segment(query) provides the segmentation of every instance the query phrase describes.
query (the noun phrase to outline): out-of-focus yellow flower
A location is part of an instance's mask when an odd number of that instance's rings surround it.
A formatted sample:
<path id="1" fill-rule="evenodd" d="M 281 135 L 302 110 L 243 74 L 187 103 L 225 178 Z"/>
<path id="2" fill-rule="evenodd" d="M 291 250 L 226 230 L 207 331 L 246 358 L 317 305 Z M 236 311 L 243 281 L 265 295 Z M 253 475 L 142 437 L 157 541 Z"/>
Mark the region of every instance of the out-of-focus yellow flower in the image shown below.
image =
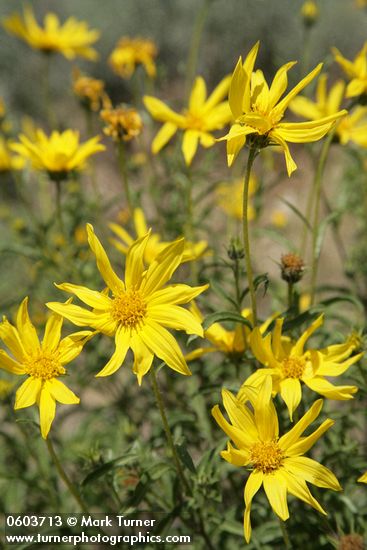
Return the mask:
<path id="1" fill-rule="evenodd" d="M 271 224 L 278 228 L 285 228 L 288 222 L 288 218 L 286 214 L 283 211 L 279 210 L 274 210 L 271 214 L 270 218 Z"/>
<path id="2" fill-rule="evenodd" d="M 311 304 L 311 295 L 308 293 L 303 293 L 300 295 L 299 302 L 299 306 L 300 312 L 302 312 L 306 311 L 310 308 Z"/>
<path id="3" fill-rule="evenodd" d="M 335 60 L 342 68 L 350 80 L 346 90 L 346 98 L 355 97 L 365 93 L 367 93 L 367 43 L 366 41 L 361 50 L 357 54 L 353 61 L 345 59 L 337 48 L 332 48 Z"/>
<path id="4" fill-rule="evenodd" d="M 28 5 L 24 10 L 23 18 L 18 14 L 14 14 L 4 20 L 3 25 L 6 30 L 20 38 L 33 48 L 48 53 L 57 52 L 62 54 L 68 59 L 73 59 L 77 56 L 83 57 L 94 61 L 98 56 L 97 51 L 90 46 L 98 40 L 100 35 L 99 31 L 89 28 L 86 22 L 76 20 L 74 17 L 68 18 L 62 26 L 57 16 L 55 13 L 47 13 L 44 19 L 44 25 L 42 28 L 37 22 L 31 9 Z"/>
<path id="5" fill-rule="evenodd" d="M 282 328 L 284 319 L 277 319 L 273 332 L 264 337 L 256 326 L 250 337 L 251 348 L 258 361 L 267 368 L 260 368 L 246 380 L 245 385 L 259 387 L 268 375 L 272 375 L 273 385 L 273 391 L 280 394 L 287 406 L 291 420 L 294 412 L 301 400 L 302 396 L 301 381 L 312 390 L 329 399 L 340 400 L 348 400 L 353 398 L 353 394 L 357 392 L 358 388 L 354 386 L 335 386 L 325 377 L 335 377 L 342 374 L 362 357 L 363 352 L 349 357 L 355 349 L 355 345 L 348 340 L 344 344 L 332 345 L 320 350 L 311 349 L 305 350 L 304 348 L 307 341 L 311 336 L 323 323 L 323 314 L 306 329 L 296 342 L 282 336 Z"/>
<path id="6" fill-rule="evenodd" d="M 144 96 L 143 100 L 146 108 L 153 118 L 164 123 L 152 142 L 152 154 L 157 154 L 167 143 L 171 139 L 178 129 L 184 130 L 182 149 L 186 164 L 190 165 L 195 154 L 199 143 L 204 147 L 211 147 L 216 141 L 212 134 L 213 131 L 222 129 L 231 119 L 231 114 L 228 102 L 223 100 L 227 95 L 231 76 L 226 76 L 218 85 L 208 98 L 205 81 L 202 77 L 197 77 L 194 83 L 189 100 L 189 106 L 179 114 L 175 112 L 157 98 L 150 96 Z"/>
<path id="7" fill-rule="evenodd" d="M 99 111 L 103 104 L 104 98 L 106 97 L 105 86 L 104 82 L 102 80 L 93 78 L 82 74 L 78 69 L 74 68 L 72 73 L 73 81 L 73 92 L 80 100 L 82 105 L 89 110 L 95 111 Z"/>
<path id="8" fill-rule="evenodd" d="M 28 377 L 18 389 L 16 395 L 15 410 L 38 404 L 40 412 L 41 435 L 46 439 L 56 412 L 56 401 L 65 404 L 78 404 L 80 399 L 57 378 L 66 374 L 64 366 L 78 356 L 82 350 L 84 345 L 94 334 L 90 331 L 83 331 L 71 334 L 60 341 L 63 320 L 60 315 L 52 314 L 46 324 L 43 341 L 40 343 L 36 330 L 29 317 L 28 310 L 28 298 L 25 298 L 18 309 L 16 320 L 16 326 L 11 325 L 5 317 L 0 325 L 0 338 L 15 358 L 10 357 L 4 350 L 0 350 L 0 368 L 17 375 L 28 375 Z"/>
<path id="9" fill-rule="evenodd" d="M 131 38 L 125 37 L 120 39 L 115 48 L 110 55 L 109 62 L 115 73 L 122 77 L 122 78 L 129 79 L 134 72 L 137 65 L 142 64 L 148 76 L 152 78 L 156 77 L 156 66 L 154 61 L 157 55 L 157 48 L 155 44 L 152 40 L 140 38 Z"/>
<path id="10" fill-rule="evenodd" d="M 115 141 L 129 141 L 136 137 L 141 133 L 143 125 L 142 120 L 137 110 L 131 107 L 125 105 L 121 105 L 113 108 L 109 100 L 104 103 L 104 109 L 101 111 L 100 116 L 107 125 L 103 129 L 104 133 L 109 136 Z"/>
<path id="11" fill-rule="evenodd" d="M 6 380 L 0 380 L 0 399 L 3 400 L 7 398 L 12 392 L 13 389 L 15 385 L 14 383 Z"/>
<path id="12" fill-rule="evenodd" d="M 26 223 L 24 219 L 25 218 L 17 217 L 13 217 L 12 220 L 12 228 L 15 232 L 19 233 L 23 232 L 26 227 Z"/>
<path id="13" fill-rule="evenodd" d="M 217 203 L 228 215 L 238 220 L 242 220 L 243 200 L 243 178 L 238 178 L 232 182 L 220 183 L 216 189 Z M 258 185 L 256 177 L 251 173 L 249 184 L 249 199 L 255 194 Z M 255 219 L 256 215 L 255 209 L 250 202 L 248 205 L 248 217 L 249 221 Z"/>
<path id="14" fill-rule="evenodd" d="M 88 242 L 86 229 L 85 228 L 84 226 L 78 226 L 75 228 L 74 235 L 75 241 L 79 244 L 84 244 Z"/>
<path id="15" fill-rule="evenodd" d="M 362 9 L 367 7 L 367 0 L 355 0 L 355 2 L 357 7 Z"/>
<path id="16" fill-rule="evenodd" d="M 130 347 L 134 354 L 133 370 L 141 384 L 143 376 L 150 370 L 155 354 L 172 369 L 184 375 L 191 374 L 177 341 L 165 327 L 177 330 L 183 330 L 188 334 L 203 336 L 203 329 L 192 313 L 180 306 L 190 301 L 207 289 L 208 285 L 193 287 L 181 284 L 171 285 L 166 284 L 181 262 L 184 245 L 182 238 L 167 246 L 146 269 L 144 262 L 144 250 L 150 237 L 149 233 L 136 241 L 129 249 L 126 260 L 124 282 L 117 276 L 112 267 L 105 251 L 95 234 L 92 225 L 87 225 L 89 244 L 96 257 L 97 266 L 112 296 L 105 291 L 99 292 L 77 285 L 66 283 L 57 286 L 62 290 L 74 294 L 88 306 L 94 309 L 90 310 L 75 305 L 54 302 L 46 304 L 49 308 L 79 326 L 90 326 L 103 333 L 115 338 L 116 349 L 108 362 L 96 376 L 108 376 L 119 370 Z"/>
<path id="17" fill-rule="evenodd" d="M 250 348 L 250 339 L 251 329 L 246 325 L 238 323 L 234 330 L 227 330 L 219 323 L 213 323 L 208 329 L 204 330 L 204 338 L 208 340 L 212 345 L 211 347 L 201 347 L 196 349 L 185 356 L 187 361 L 191 361 L 209 353 L 217 352 L 221 352 L 231 357 L 241 357 L 246 350 Z M 202 324 L 204 317 L 194 301 L 189 308 Z M 260 326 L 261 333 L 264 333 L 274 319 L 279 314 L 274 314 Z M 242 310 L 241 315 L 253 325 L 253 318 L 252 311 L 247 308 Z"/>
<path id="18" fill-rule="evenodd" d="M 281 122 L 290 103 L 301 91 L 308 84 L 312 81 L 321 70 L 322 64 L 320 64 L 304 78 L 286 95 L 282 98 L 288 84 L 287 71 L 294 66 L 295 62 L 290 62 L 282 66 L 277 72 L 270 87 L 268 85 L 261 70 L 253 71 L 259 46 L 258 42 L 251 50 L 244 61 L 240 58 L 232 76 L 229 94 L 229 104 L 235 121 L 227 135 L 220 140 L 227 140 L 227 152 L 228 164 L 231 165 L 246 142 L 248 135 L 251 144 L 258 149 L 271 145 L 278 145 L 283 149 L 289 177 L 297 167 L 290 153 L 287 142 L 296 143 L 304 143 L 316 141 L 322 138 L 334 124 L 335 120 L 346 114 L 346 110 L 311 122 L 293 123 Z"/>
<path id="19" fill-rule="evenodd" d="M 274 512 L 285 522 L 289 517 L 287 498 L 288 493 L 304 501 L 322 514 L 327 514 L 319 503 L 312 495 L 306 482 L 310 482 L 319 487 L 327 488 L 337 491 L 342 490 L 336 477 L 329 469 L 310 458 L 303 456 L 334 423 L 332 419 L 327 419 L 315 430 L 306 436 L 302 435 L 310 425 L 320 414 L 324 402 L 320 399 L 315 402 L 291 430 L 279 437 L 279 423 L 277 413 L 272 400 L 272 385 L 270 376 L 267 376 L 257 393 L 250 388 L 239 398 L 226 389 L 222 391 L 223 404 L 229 418 L 228 423 L 217 404 L 212 410 L 212 414 L 219 426 L 234 443 L 227 442 L 227 449 L 221 452 L 222 458 L 233 465 L 251 470 L 245 488 L 244 534 L 246 541 L 250 542 L 251 532 L 250 514 L 252 499 L 263 485 L 268 500 Z"/>
<path id="20" fill-rule="evenodd" d="M 306 25 L 313 25 L 318 18 L 319 14 L 319 10 L 317 4 L 312 0 L 306 0 L 303 4 L 301 8 L 301 15 Z"/>
<path id="21" fill-rule="evenodd" d="M 146 220 L 143 212 L 141 208 L 134 209 L 133 218 L 136 236 L 134 239 L 121 225 L 114 223 L 109 224 L 110 229 L 114 232 L 118 239 L 114 238 L 110 239 L 113 245 L 126 256 L 130 248 L 137 238 L 142 238 L 148 231 Z M 159 234 L 153 233 L 147 243 L 144 252 L 144 260 L 147 264 L 151 264 L 155 259 L 170 243 L 162 240 Z M 199 259 L 206 252 L 208 244 L 206 241 L 200 241 L 196 243 L 186 242 L 186 240 L 181 260 L 182 263 Z"/>
<path id="22" fill-rule="evenodd" d="M 359 482 L 366 483 L 367 483 L 367 472 L 366 472 L 361 476 L 359 477 L 357 481 Z"/>
<path id="23" fill-rule="evenodd" d="M 6 140 L 0 136 L 0 173 L 8 172 L 14 170 L 19 170 L 23 168 L 25 163 L 23 158 L 17 155 L 14 155 L 11 149 L 11 142 Z"/>
<path id="24" fill-rule="evenodd" d="M 82 170 L 85 166 L 87 158 L 96 153 L 105 150 L 105 147 L 99 143 L 99 136 L 92 138 L 81 144 L 79 142 L 79 132 L 71 130 L 67 130 L 61 133 L 54 130 L 49 137 L 39 128 L 36 132 L 36 140 L 32 141 L 22 133 L 19 137 L 20 143 L 12 144 L 11 148 L 26 160 L 30 160 L 33 169 L 47 172 L 51 179 L 59 180 L 66 179 L 71 172 Z"/>
<path id="25" fill-rule="evenodd" d="M 4 118 L 4 117 L 6 113 L 5 103 L 3 99 L 3 98 L 0 97 L 0 119 Z"/>
<path id="26" fill-rule="evenodd" d="M 345 83 L 342 81 L 337 81 L 327 92 L 327 75 L 321 75 L 317 84 L 315 101 L 303 96 L 296 97 L 291 103 L 289 107 L 296 114 L 310 120 L 316 120 L 321 117 L 329 116 L 339 112 L 344 97 L 345 89 Z M 342 119 L 336 123 L 336 133 L 342 145 L 352 141 L 363 147 L 367 147 L 367 107 L 357 106 Z"/>

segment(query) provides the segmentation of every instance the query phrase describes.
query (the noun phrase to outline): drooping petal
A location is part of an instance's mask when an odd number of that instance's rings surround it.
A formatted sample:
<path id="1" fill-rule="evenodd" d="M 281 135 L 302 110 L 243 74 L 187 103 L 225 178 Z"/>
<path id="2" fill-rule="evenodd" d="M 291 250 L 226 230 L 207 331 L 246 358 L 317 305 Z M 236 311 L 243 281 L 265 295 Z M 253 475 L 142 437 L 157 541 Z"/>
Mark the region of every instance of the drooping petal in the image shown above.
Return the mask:
<path id="1" fill-rule="evenodd" d="M 10 357 L 5 351 L 0 349 L 0 367 L 4 370 L 13 374 L 21 375 L 25 373 L 25 370 L 23 365 Z"/>
<path id="2" fill-rule="evenodd" d="M 330 419 L 327 419 L 311 434 L 309 436 L 300 438 L 297 442 L 289 447 L 286 452 L 288 456 L 296 456 L 305 454 L 315 443 L 334 423 L 334 421 Z"/>
<path id="3" fill-rule="evenodd" d="M 80 400 L 66 385 L 59 380 L 54 378 L 49 381 L 48 385 L 49 391 L 52 397 L 57 401 L 63 404 L 79 404 Z"/>
<path id="4" fill-rule="evenodd" d="M 312 495 L 309 490 L 304 480 L 295 476 L 284 468 L 279 471 L 278 475 L 284 479 L 287 486 L 288 492 L 311 506 L 322 514 L 327 515 L 325 511 L 317 501 Z"/>
<path id="5" fill-rule="evenodd" d="M 281 137 L 286 141 L 293 143 L 306 143 L 316 141 L 322 138 L 332 127 L 337 119 L 346 115 L 347 111 L 344 110 L 331 116 L 313 121 L 294 123 L 281 123 L 276 126 L 276 134 Z"/>
<path id="6" fill-rule="evenodd" d="M 310 458 L 302 456 L 298 457 L 293 457 L 285 459 L 286 469 L 295 476 L 303 479 L 319 487 L 327 488 L 339 491 L 342 489 L 335 475 L 327 468 L 321 464 Z"/>
<path id="7" fill-rule="evenodd" d="M 2 322 L 0 324 L 0 337 L 11 352 L 18 361 L 22 362 L 26 354 L 25 350 L 19 336 L 18 332 L 14 326 L 10 324 L 8 320 L 4 317 Z"/>
<path id="8" fill-rule="evenodd" d="M 272 140 L 279 145 L 280 145 L 283 150 L 285 157 L 288 176 L 290 177 L 293 172 L 297 169 L 297 165 L 291 156 L 289 148 L 286 142 L 281 134 L 276 130 L 272 130 L 269 135 L 270 135 Z"/>
<path id="9" fill-rule="evenodd" d="M 242 430 L 249 446 L 258 439 L 259 435 L 254 421 L 254 417 L 250 410 L 237 399 L 230 391 L 223 389 L 222 394 L 223 404 L 231 421 L 232 425 Z"/>
<path id="10" fill-rule="evenodd" d="M 28 312 L 28 296 L 22 302 L 18 310 L 16 318 L 16 323 L 19 336 L 27 353 L 33 353 L 40 349 L 40 344 L 36 330 L 33 324 L 30 319 Z"/>
<path id="11" fill-rule="evenodd" d="M 110 376 L 120 368 L 125 358 L 130 345 L 131 338 L 130 337 L 130 331 L 126 330 L 122 327 L 119 327 L 115 335 L 115 345 L 116 347 L 114 352 L 110 359 L 103 369 L 97 373 L 96 377 L 101 377 Z"/>
<path id="12" fill-rule="evenodd" d="M 58 289 L 68 292 L 75 295 L 82 301 L 89 306 L 98 310 L 109 310 L 111 307 L 111 299 L 107 296 L 97 291 L 92 290 L 86 287 L 69 283 L 55 284 Z"/>
<path id="13" fill-rule="evenodd" d="M 342 400 L 348 400 L 353 398 L 353 394 L 355 394 L 358 390 L 357 386 L 346 385 L 340 386 L 336 386 L 324 378 L 319 376 L 314 377 L 309 379 L 304 380 L 305 384 L 312 390 L 329 399 Z"/>
<path id="14" fill-rule="evenodd" d="M 38 400 L 38 397 L 42 387 L 42 380 L 39 378 L 28 377 L 18 389 L 16 393 L 15 403 L 14 408 L 15 410 L 31 406 Z"/>
<path id="15" fill-rule="evenodd" d="M 291 422 L 293 420 L 293 413 L 297 408 L 302 398 L 302 393 L 300 380 L 295 378 L 287 378 L 280 381 L 280 394 L 287 406 Z"/>
<path id="16" fill-rule="evenodd" d="M 250 460 L 250 453 L 244 449 L 238 450 L 233 447 L 230 442 L 227 442 L 227 450 L 223 451 L 220 453 L 223 459 L 232 464 L 239 467 L 249 464 Z"/>
<path id="17" fill-rule="evenodd" d="M 260 488 L 263 482 L 264 476 L 261 471 L 253 471 L 250 475 L 245 486 L 244 493 L 245 506 L 244 521 L 244 534 L 246 542 L 249 543 L 251 536 L 251 525 L 250 520 L 251 504 L 253 498 Z"/>
<path id="18" fill-rule="evenodd" d="M 148 372 L 151 367 L 154 358 L 154 354 L 149 350 L 137 333 L 131 339 L 130 344 L 134 354 L 134 358 L 133 371 L 136 375 L 138 380 L 138 384 L 141 385 L 143 376 Z"/>
<path id="19" fill-rule="evenodd" d="M 116 274 L 113 270 L 107 255 L 102 245 L 97 237 L 94 232 L 93 226 L 91 224 L 87 224 L 87 228 L 88 240 L 90 246 L 96 258 L 97 266 L 104 280 L 110 289 L 116 294 L 124 291 L 124 285 L 122 281 Z"/>
<path id="20" fill-rule="evenodd" d="M 278 471 L 271 474 L 265 474 L 263 477 L 263 483 L 265 492 L 271 506 L 274 512 L 285 522 L 289 517 L 289 512 L 287 502 L 287 485 L 283 475 L 279 475 Z"/>
<path id="21" fill-rule="evenodd" d="M 181 350 L 173 336 L 164 328 L 154 321 L 149 319 L 146 322 L 139 334 L 144 343 L 152 353 L 153 353 L 163 361 L 172 369 L 184 375 L 191 375 L 191 372 L 188 367 Z"/>
<path id="22" fill-rule="evenodd" d="M 46 380 L 42 388 L 39 399 L 39 410 L 40 416 L 41 434 L 44 439 L 48 438 L 47 437 L 56 413 L 56 402 L 54 398 L 51 394 L 49 390 L 49 385 Z"/>
<path id="23" fill-rule="evenodd" d="M 317 375 L 334 377 L 338 376 L 342 374 L 363 357 L 364 353 L 360 353 L 351 357 L 345 361 L 341 363 L 337 363 L 333 361 L 334 357 L 329 361 L 328 358 L 321 354 L 321 365 L 317 371 Z M 346 353 L 349 354 L 350 350 Z"/>

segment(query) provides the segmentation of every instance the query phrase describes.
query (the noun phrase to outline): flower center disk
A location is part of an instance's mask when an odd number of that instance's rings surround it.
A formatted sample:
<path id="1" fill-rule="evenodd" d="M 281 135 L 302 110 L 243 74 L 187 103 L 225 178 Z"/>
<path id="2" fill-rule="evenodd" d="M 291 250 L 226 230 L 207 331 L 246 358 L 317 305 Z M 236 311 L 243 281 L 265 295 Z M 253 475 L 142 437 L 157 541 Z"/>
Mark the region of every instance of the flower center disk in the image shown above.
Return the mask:
<path id="1" fill-rule="evenodd" d="M 298 379 L 302 377 L 306 364 L 305 359 L 297 357 L 289 357 L 284 359 L 282 363 L 282 371 L 284 378 L 294 378 Z"/>
<path id="2" fill-rule="evenodd" d="M 124 326 L 130 328 L 134 328 L 141 323 L 142 323 L 147 311 L 147 306 L 141 294 L 138 290 L 130 290 L 116 296 L 113 301 L 111 314 L 113 319 L 120 322 Z"/>
<path id="3" fill-rule="evenodd" d="M 36 378 L 40 378 L 44 380 L 48 380 L 57 377 L 66 373 L 66 371 L 57 358 L 52 355 L 40 354 L 29 360 L 25 365 L 25 369 L 27 374 L 32 377 Z"/>
<path id="4" fill-rule="evenodd" d="M 261 471 L 266 474 L 274 471 L 280 468 L 282 464 L 283 458 L 283 454 L 276 441 L 271 441 L 267 442 L 258 442 L 253 445 L 250 452 L 251 461 L 255 470 Z"/>

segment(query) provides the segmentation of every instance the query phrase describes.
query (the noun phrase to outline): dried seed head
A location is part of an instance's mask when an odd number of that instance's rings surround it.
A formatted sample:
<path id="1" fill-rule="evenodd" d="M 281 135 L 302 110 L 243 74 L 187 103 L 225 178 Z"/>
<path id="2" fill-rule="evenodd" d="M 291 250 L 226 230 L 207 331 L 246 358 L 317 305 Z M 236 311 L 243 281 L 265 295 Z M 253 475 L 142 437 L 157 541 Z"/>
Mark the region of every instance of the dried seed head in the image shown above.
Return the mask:
<path id="1" fill-rule="evenodd" d="M 364 541 L 362 536 L 358 534 L 347 534 L 349 535 L 344 535 L 339 539 L 339 543 L 338 550 L 365 550 L 365 546 Z"/>
<path id="2" fill-rule="evenodd" d="M 304 272 L 304 263 L 301 257 L 297 255 L 292 253 L 288 253 L 281 256 L 281 275 L 282 279 L 289 283 L 295 283 L 299 281 L 302 277 Z"/>

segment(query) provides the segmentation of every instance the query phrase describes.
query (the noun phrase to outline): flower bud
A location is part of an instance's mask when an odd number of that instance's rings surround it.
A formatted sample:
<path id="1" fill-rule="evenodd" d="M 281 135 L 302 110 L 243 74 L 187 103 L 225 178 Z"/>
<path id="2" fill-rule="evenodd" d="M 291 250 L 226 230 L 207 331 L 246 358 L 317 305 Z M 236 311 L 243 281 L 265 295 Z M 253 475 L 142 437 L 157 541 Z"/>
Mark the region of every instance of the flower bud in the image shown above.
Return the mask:
<path id="1" fill-rule="evenodd" d="M 289 283 L 295 283 L 299 281 L 302 277 L 304 272 L 304 263 L 301 257 L 293 253 L 289 253 L 281 256 L 281 265 L 280 263 L 281 271 L 281 275 L 282 279 Z"/>

